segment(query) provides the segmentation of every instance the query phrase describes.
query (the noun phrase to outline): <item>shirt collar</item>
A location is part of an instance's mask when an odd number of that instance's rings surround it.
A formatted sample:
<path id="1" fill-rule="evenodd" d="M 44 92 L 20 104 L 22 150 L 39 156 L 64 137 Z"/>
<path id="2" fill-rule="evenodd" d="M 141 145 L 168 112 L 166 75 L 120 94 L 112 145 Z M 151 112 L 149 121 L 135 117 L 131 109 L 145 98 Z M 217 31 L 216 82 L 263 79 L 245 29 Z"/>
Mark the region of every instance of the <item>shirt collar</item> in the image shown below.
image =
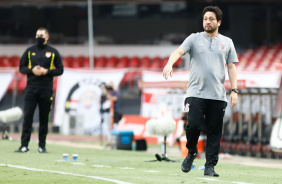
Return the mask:
<path id="1" fill-rule="evenodd" d="M 41 46 L 37 45 L 37 48 L 40 49 L 45 49 L 47 46 L 47 44 L 45 44 Z"/>
<path id="2" fill-rule="evenodd" d="M 207 33 L 204 31 L 203 30 L 202 34 L 206 39 L 210 40 L 211 38 L 211 37 L 209 37 Z M 213 39 L 215 40 L 219 37 L 220 33 L 218 33 L 218 35 L 216 37 L 212 38 Z"/>

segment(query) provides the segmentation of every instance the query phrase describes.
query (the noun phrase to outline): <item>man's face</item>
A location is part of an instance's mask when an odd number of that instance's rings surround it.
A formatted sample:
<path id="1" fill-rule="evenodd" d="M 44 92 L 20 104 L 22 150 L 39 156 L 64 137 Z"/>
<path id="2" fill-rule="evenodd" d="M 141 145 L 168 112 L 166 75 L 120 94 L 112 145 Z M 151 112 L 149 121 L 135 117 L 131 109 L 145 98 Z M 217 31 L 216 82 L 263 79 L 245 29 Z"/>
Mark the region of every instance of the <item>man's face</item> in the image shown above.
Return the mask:
<path id="1" fill-rule="evenodd" d="M 114 87 L 114 83 L 112 81 L 108 83 L 108 88 L 112 88 L 113 91 Z"/>
<path id="2" fill-rule="evenodd" d="M 215 13 L 211 12 L 207 12 L 204 14 L 203 21 L 203 26 L 204 30 L 208 33 L 212 33 L 216 31 L 220 25 L 221 23 L 221 21 L 217 21 Z"/>
<path id="3" fill-rule="evenodd" d="M 39 37 L 46 39 L 45 40 L 44 44 L 46 44 L 49 38 L 49 36 L 50 35 L 46 34 L 45 30 L 38 30 L 36 33 L 36 38 L 40 38 Z"/>

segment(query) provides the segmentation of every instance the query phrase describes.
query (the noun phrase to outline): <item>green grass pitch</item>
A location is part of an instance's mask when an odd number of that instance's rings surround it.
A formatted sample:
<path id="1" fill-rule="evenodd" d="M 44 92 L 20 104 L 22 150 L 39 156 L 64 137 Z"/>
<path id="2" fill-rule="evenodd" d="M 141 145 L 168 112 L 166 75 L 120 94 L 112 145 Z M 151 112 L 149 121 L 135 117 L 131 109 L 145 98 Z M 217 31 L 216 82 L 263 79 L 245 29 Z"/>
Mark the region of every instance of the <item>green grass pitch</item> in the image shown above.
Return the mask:
<path id="1" fill-rule="evenodd" d="M 47 144 L 48 154 L 41 154 L 37 153 L 37 145 L 34 141 L 30 143 L 30 153 L 13 153 L 20 145 L 20 141 L 14 141 L 0 140 L 0 184 L 45 184 L 55 183 L 53 184 L 87 183 L 104 184 L 113 183 L 156 184 L 205 184 L 209 183 L 218 184 L 229 184 L 233 183 L 242 184 L 282 184 L 282 170 L 269 168 L 247 166 L 222 162 L 219 162 L 215 169 L 221 176 L 217 178 L 209 177 L 204 177 L 202 170 L 198 170 L 199 166 L 204 165 L 204 160 L 200 159 L 195 160 L 196 166 L 196 170 L 192 170 L 188 173 L 183 173 L 180 168 L 183 158 L 179 157 L 168 157 L 171 159 L 180 161 L 175 163 L 161 162 L 144 162 L 155 159 L 154 154 L 143 152 L 115 150 L 104 150 L 63 146 L 52 144 Z M 67 152 L 70 156 L 68 161 L 62 161 L 62 154 Z M 79 155 L 77 162 L 72 162 L 71 155 L 75 153 Z"/>

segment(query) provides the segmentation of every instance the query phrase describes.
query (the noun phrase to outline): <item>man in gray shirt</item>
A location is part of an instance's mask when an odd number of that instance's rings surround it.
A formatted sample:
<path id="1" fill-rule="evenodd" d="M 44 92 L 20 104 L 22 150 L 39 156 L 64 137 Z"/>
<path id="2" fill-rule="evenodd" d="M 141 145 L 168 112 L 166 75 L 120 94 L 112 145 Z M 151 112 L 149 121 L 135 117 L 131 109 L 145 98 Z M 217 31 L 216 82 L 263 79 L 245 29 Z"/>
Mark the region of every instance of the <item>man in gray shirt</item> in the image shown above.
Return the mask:
<path id="1" fill-rule="evenodd" d="M 172 53 L 163 71 L 163 77 L 168 80 L 169 74 L 172 78 L 172 66 L 181 56 L 187 53 L 190 55 L 190 60 L 189 64 L 190 70 L 190 76 L 187 91 L 187 98 L 185 99 L 184 106 L 185 111 L 188 117 L 188 122 L 185 127 L 186 133 L 188 153 L 181 166 L 183 172 L 190 172 L 194 160 L 198 154 L 197 145 L 200 132 L 206 127 L 207 132 L 206 153 L 206 160 L 204 174 L 206 176 L 220 176 L 213 170 L 218 161 L 218 157 L 220 146 L 220 141 L 222 133 L 223 118 L 227 104 L 226 93 L 224 86 L 225 76 L 225 64 L 227 64 L 227 68 L 232 89 L 229 100 L 233 109 L 237 103 L 237 95 L 238 91 L 237 86 L 237 76 L 235 64 L 238 60 L 236 52 L 233 43 L 231 39 L 218 33 L 218 29 L 221 23 L 223 12 L 216 6 L 208 6 L 202 11 L 204 32 L 192 34 L 186 38 L 179 48 Z"/>

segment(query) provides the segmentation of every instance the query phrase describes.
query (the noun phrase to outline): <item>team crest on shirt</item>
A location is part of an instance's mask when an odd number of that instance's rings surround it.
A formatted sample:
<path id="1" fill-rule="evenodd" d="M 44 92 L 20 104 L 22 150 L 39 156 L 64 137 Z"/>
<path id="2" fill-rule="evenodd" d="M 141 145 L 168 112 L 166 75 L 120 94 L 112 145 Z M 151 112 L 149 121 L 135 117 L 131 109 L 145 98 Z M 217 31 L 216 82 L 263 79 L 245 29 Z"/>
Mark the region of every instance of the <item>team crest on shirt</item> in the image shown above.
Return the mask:
<path id="1" fill-rule="evenodd" d="M 227 46 L 225 45 L 227 44 L 220 43 L 219 46 L 219 50 L 224 51 L 225 51 Z"/>
<path id="2" fill-rule="evenodd" d="M 46 52 L 45 55 L 47 58 L 50 58 L 51 54 L 51 52 Z"/>

